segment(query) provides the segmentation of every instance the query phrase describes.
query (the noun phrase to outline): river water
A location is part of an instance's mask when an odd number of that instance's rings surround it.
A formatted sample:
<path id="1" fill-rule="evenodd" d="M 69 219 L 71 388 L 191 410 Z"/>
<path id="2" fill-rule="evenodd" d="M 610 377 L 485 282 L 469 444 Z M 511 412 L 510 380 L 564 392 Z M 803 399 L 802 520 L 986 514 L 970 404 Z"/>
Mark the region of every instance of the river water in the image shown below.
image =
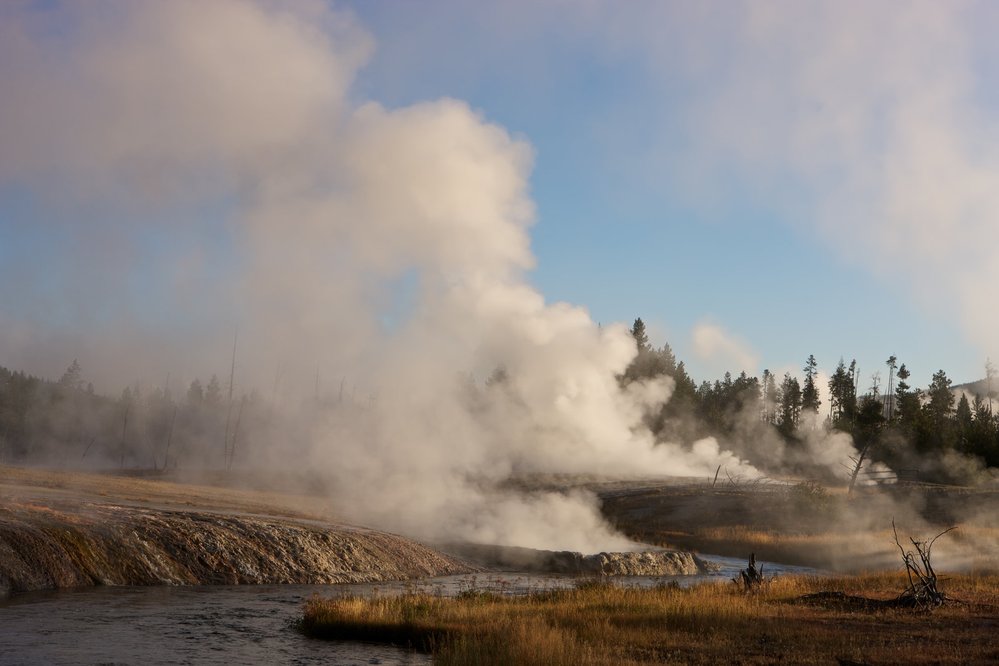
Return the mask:
<path id="1" fill-rule="evenodd" d="M 310 595 L 360 595 L 393 594 L 414 590 L 450 595 L 469 589 L 490 590 L 510 595 L 576 585 L 579 577 L 508 573 L 485 573 L 397 583 L 312 586 L 103 587 L 20 595 L 0 602 L 0 665 L 114 664 L 353 664 L 414 665 L 431 663 L 428 655 L 383 645 L 313 640 L 300 635 L 292 626 Z M 709 580 L 727 581 L 746 565 L 744 561 L 717 557 L 704 557 L 719 566 L 718 572 L 697 576 L 616 579 L 619 584 L 653 586 L 674 580 L 682 585 Z M 765 574 L 816 573 L 810 569 L 763 563 Z"/>

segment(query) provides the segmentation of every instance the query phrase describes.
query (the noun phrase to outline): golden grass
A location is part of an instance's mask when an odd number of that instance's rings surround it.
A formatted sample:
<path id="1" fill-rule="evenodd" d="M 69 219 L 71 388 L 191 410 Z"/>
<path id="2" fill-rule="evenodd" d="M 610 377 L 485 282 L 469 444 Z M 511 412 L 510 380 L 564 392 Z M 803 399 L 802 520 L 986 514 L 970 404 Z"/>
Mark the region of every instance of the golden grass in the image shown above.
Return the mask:
<path id="1" fill-rule="evenodd" d="M 263 491 L 207 484 L 214 479 L 194 477 L 190 479 L 150 478 L 122 475 L 0 465 L 0 501 L 15 502 L 29 502 L 36 499 L 44 500 L 65 498 L 126 503 L 131 505 L 196 509 L 287 517 L 331 520 L 330 507 L 323 499 L 272 491 Z"/>
<path id="2" fill-rule="evenodd" d="M 685 590 L 671 587 L 644 589 L 599 585 L 513 597 L 473 592 L 452 599 L 417 593 L 398 597 L 332 599 L 313 597 L 306 605 L 301 628 L 316 637 L 385 641 L 433 652 L 438 664 L 623 664 L 666 663 L 830 663 L 837 659 L 865 663 L 993 663 L 999 659 L 999 646 L 991 640 L 999 619 L 999 576 L 957 576 L 943 583 L 943 590 L 967 603 L 953 603 L 930 613 L 899 610 L 861 611 L 833 603 L 802 602 L 802 595 L 827 590 L 890 600 L 905 587 L 904 577 L 893 572 L 841 578 L 787 577 L 774 581 L 758 594 L 744 595 L 733 585 L 703 584 Z"/>

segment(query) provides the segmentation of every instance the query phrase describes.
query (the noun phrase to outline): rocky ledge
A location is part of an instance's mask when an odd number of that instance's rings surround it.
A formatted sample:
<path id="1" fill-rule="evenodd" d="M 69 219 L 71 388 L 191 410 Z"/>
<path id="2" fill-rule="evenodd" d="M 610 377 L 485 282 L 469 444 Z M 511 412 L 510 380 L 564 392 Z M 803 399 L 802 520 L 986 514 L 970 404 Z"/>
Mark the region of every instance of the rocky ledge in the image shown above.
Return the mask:
<path id="1" fill-rule="evenodd" d="M 461 561 L 400 536 L 372 530 L 267 517 L 238 516 L 200 512 L 142 508 L 95 502 L 13 502 L 0 506 L 0 597 L 25 591 L 98 585 L 205 584 L 326 584 L 408 579 L 465 573 L 474 570 Z"/>

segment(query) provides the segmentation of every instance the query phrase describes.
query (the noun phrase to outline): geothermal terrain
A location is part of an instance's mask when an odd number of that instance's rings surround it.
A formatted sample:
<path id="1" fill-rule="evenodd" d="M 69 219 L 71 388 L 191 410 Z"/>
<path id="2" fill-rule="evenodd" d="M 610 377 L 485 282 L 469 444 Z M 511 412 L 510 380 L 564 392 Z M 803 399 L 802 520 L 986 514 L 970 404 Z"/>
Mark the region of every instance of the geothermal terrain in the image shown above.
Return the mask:
<path id="1" fill-rule="evenodd" d="M 635 553 L 555 552 L 492 544 L 447 543 L 430 545 L 399 535 L 347 523 L 315 489 L 290 493 L 291 484 L 230 475 L 203 475 L 182 479 L 0 467 L 0 596 L 32 590 L 101 585 L 314 583 L 319 584 L 365 582 L 442 576 L 490 569 L 575 574 L 654 576 L 703 573 L 708 565 L 690 551 L 744 558 L 753 553 L 766 560 L 842 572 L 898 569 L 900 561 L 891 526 L 894 520 L 902 540 L 931 538 L 947 527 L 958 527 L 934 546 L 934 560 L 941 571 L 999 570 L 997 516 L 999 490 L 934 486 L 861 487 L 851 495 L 809 483 L 712 483 L 687 479 L 617 480 L 573 477 L 530 478 L 513 484 L 519 492 L 589 492 L 598 496 L 607 522 L 636 542 Z"/>
<path id="2" fill-rule="evenodd" d="M 314 495 L 230 487 L 222 483 L 259 486 L 258 479 L 204 475 L 180 481 L 159 478 L 0 467 L 0 596 L 34 590 L 101 585 L 268 584 L 281 583 L 324 584 L 400 580 L 466 573 L 489 568 L 524 571 L 605 575 L 683 575 L 703 572 L 707 565 L 690 553 L 650 548 L 642 552 L 585 554 L 479 544 L 452 543 L 435 548 L 399 535 L 347 524 L 332 511 L 327 500 Z"/>
<path id="3" fill-rule="evenodd" d="M 290 494 L 234 489 L 207 485 L 105 475 L 44 471 L 6 467 L 0 468 L 0 595 L 31 590 L 98 585 L 300 583 L 338 583 L 394 580 L 470 572 L 469 565 L 401 536 L 344 524 L 326 511 L 321 500 Z"/>

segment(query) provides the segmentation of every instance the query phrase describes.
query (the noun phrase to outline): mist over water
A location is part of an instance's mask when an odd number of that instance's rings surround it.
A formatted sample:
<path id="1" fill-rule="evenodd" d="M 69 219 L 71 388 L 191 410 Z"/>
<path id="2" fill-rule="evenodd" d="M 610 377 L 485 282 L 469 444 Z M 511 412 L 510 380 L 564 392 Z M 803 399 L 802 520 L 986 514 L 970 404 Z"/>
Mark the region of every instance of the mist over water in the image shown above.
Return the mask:
<path id="1" fill-rule="evenodd" d="M 35 248 L 2 268 L 5 281 L 20 271 L 23 292 L 4 296 L 0 354 L 7 365 L 56 374 L 75 356 L 101 389 L 171 377 L 176 385 L 200 374 L 227 372 L 233 333 L 238 330 L 238 388 L 267 394 L 272 411 L 245 465 L 260 469 L 299 470 L 322 476 L 333 503 L 348 518 L 424 537 L 587 551 L 629 547 L 603 522 L 590 493 L 516 493 L 502 486 L 512 475 L 551 472 L 711 475 L 719 465 L 748 478 L 758 473 L 709 439 L 691 445 L 656 443 L 641 417 L 670 398 L 669 379 L 622 385 L 617 380 L 636 352 L 624 325 L 597 326 L 582 307 L 546 302 L 526 277 L 533 264 L 528 231 L 535 218 L 529 188 L 532 148 L 460 101 L 445 98 L 393 109 L 357 97 L 350 83 L 372 48 L 372 40 L 353 20 L 322 3 L 180 2 L 109 2 L 94 12 L 69 2 L 50 11 L 7 6 L 0 22 L 0 87 L 17 103 L 0 120 L 0 185 L 52 221 L 23 235 Z M 344 382 L 353 407 L 303 413 L 305 398 L 342 403 Z"/>

